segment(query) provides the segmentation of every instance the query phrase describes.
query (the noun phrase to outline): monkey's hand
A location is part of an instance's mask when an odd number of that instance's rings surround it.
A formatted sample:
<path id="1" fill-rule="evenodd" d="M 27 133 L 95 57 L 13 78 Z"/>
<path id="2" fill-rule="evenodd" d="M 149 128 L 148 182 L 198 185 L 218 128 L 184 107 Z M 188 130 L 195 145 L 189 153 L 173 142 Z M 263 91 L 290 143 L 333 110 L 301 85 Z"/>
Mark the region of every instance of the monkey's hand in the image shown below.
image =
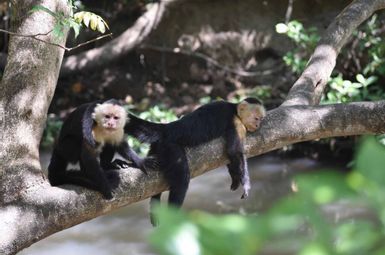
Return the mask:
<path id="1" fill-rule="evenodd" d="M 145 158 L 143 163 L 143 167 L 145 170 L 146 171 L 151 171 L 158 170 L 159 168 L 159 163 L 156 157 L 154 156 L 149 156 Z"/>
<path id="2" fill-rule="evenodd" d="M 242 184 L 244 192 L 243 193 L 241 197 L 241 199 L 244 199 L 248 197 L 250 189 L 250 183 L 248 179 L 241 181 L 243 182 Z"/>
<path id="3" fill-rule="evenodd" d="M 112 189 L 114 189 L 118 187 L 120 183 L 120 177 L 118 172 L 113 170 L 111 171 L 106 172 L 106 176 Z"/>
<path id="4" fill-rule="evenodd" d="M 238 189 L 239 185 L 240 187 L 241 181 L 239 177 L 231 176 L 232 178 L 232 182 L 230 188 L 230 189 L 234 191 L 234 190 Z"/>
<path id="5" fill-rule="evenodd" d="M 249 193 L 249 192 L 245 190 L 242 195 L 241 198 L 242 199 L 244 199 L 248 197 Z"/>
<path id="6" fill-rule="evenodd" d="M 123 160 L 117 159 L 116 159 L 111 163 L 114 167 L 114 169 L 118 169 L 127 168 L 131 166 L 132 168 L 133 164 Z"/>

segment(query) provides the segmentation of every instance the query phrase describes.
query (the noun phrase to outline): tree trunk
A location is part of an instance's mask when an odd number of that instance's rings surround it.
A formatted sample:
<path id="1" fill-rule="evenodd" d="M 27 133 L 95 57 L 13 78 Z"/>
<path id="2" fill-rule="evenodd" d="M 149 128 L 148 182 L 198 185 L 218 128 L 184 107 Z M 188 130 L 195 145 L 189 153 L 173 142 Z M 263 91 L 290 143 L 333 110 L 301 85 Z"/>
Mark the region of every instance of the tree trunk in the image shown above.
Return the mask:
<path id="1" fill-rule="evenodd" d="M 46 119 L 48 107 L 52 99 L 56 84 L 64 52 L 60 48 L 26 37 L 10 36 L 8 60 L 0 86 L 0 135 L 0 203 L 1 207 L 0 238 L 0 254 L 12 254 L 31 243 L 34 237 L 29 236 L 30 243 L 25 242 L 27 233 L 26 228 L 38 228 L 42 222 L 34 218 L 33 204 L 28 203 L 27 196 L 32 188 L 47 186 L 39 161 L 39 145 Z M 31 1 L 12 1 L 13 15 L 12 30 L 19 34 L 27 35 L 44 34 L 52 30 L 55 23 L 53 16 L 41 11 L 29 13 L 33 6 L 42 5 L 53 11 L 69 13 L 69 8 L 66 0 L 49 1 L 51 0 Z M 48 41 L 58 40 L 51 35 L 42 35 L 38 37 Z M 66 37 L 59 39 L 59 43 L 65 43 Z"/>

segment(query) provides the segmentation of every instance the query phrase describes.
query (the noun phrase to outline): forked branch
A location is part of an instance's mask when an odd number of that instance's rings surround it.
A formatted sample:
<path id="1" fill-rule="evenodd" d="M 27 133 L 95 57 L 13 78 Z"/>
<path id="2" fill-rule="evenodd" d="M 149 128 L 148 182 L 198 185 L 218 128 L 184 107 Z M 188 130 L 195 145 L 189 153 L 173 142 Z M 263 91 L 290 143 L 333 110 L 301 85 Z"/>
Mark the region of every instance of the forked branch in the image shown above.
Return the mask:
<path id="1" fill-rule="evenodd" d="M 385 0 L 355 0 L 341 12 L 329 26 L 322 37 L 309 61 L 307 66 L 302 74 L 292 87 L 283 105 L 285 106 L 294 105 L 315 105 L 319 103 L 326 84 L 335 66 L 337 56 L 353 32 L 361 23 L 367 19 L 376 11 L 385 8 Z"/>

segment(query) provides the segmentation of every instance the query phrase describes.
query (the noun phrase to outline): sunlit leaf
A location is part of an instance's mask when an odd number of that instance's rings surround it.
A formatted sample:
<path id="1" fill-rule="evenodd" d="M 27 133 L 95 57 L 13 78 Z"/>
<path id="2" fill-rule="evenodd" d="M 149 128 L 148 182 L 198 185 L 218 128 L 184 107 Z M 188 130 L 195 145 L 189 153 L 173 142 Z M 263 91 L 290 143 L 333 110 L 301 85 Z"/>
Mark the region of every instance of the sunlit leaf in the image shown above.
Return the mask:
<path id="1" fill-rule="evenodd" d="M 356 80 L 362 84 L 365 84 L 366 82 L 366 80 L 362 74 L 357 74 L 356 76 Z"/>
<path id="2" fill-rule="evenodd" d="M 80 24 L 80 22 L 81 24 L 84 18 L 85 12 L 78 12 L 76 13 L 75 13 L 73 17 L 76 22 Z"/>
<path id="3" fill-rule="evenodd" d="M 99 19 L 98 18 L 97 29 L 98 31 L 103 34 L 104 32 L 105 34 L 106 28 L 103 21 Z"/>
<path id="4" fill-rule="evenodd" d="M 87 12 L 84 12 L 83 16 L 83 20 L 82 20 L 84 25 L 87 27 L 89 27 L 90 20 L 91 18 L 91 13 Z"/>
<path id="5" fill-rule="evenodd" d="M 84 24 L 84 26 L 88 27 L 93 30 L 96 31 L 96 30 L 101 33 L 105 33 L 106 29 L 110 29 L 109 28 L 107 24 L 102 17 L 91 12 L 83 11 L 75 13 L 73 19 L 79 24 Z"/>
<path id="6" fill-rule="evenodd" d="M 90 27 L 92 30 L 96 30 L 98 23 L 98 16 L 94 14 L 92 14 L 90 18 Z"/>
<path id="7" fill-rule="evenodd" d="M 277 33 L 278 33 L 282 34 L 287 33 L 288 29 L 288 26 L 286 24 L 282 23 L 278 23 L 275 27 Z"/>

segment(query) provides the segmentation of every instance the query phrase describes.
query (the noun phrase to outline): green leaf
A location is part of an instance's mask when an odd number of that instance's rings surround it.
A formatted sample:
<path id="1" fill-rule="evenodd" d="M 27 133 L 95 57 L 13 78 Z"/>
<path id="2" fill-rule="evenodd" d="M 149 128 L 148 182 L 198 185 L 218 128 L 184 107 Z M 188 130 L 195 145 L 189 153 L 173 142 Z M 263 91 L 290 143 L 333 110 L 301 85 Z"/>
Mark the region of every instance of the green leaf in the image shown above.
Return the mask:
<path id="1" fill-rule="evenodd" d="M 94 14 L 92 14 L 90 18 L 90 28 L 95 31 L 97 27 L 98 23 L 98 17 L 100 17 Z"/>
<path id="2" fill-rule="evenodd" d="M 51 15 L 57 19 L 59 19 L 59 15 L 56 13 L 45 7 L 41 5 L 35 5 L 37 6 L 33 6 L 31 10 L 30 11 L 30 12 L 43 11 Z"/>
<path id="3" fill-rule="evenodd" d="M 64 31 L 63 33 L 64 28 L 63 24 L 62 24 L 58 22 L 59 23 L 56 23 L 52 32 L 55 37 L 58 38 L 63 38 L 64 36 Z"/>
<path id="4" fill-rule="evenodd" d="M 97 31 L 98 31 L 103 34 L 105 33 L 106 29 L 106 28 L 103 21 L 100 19 L 98 19 L 97 27 Z"/>
<path id="5" fill-rule="evenodd" d="M 69 21 L 69 26 L 73 29 L 75 36 L 75 38 L 77 38 L 80 32 L 81 24 L 77 23 L 75 20 L 71 19 Z"/>
<path id="6" fill-rule="evenodd" d="M 277 33 L 282 34 L 288 33 L 286 32 L 289 30 L 287 25 L 283 23 L 278 23 L 275 27 Z"/>
<path id="7" fill-rule="evenodd" d="M 357 171 L 371 180 L 383 186 L 385 185 L 385 176 L 384 172 L 385 160 L 385 147 L 381 144 L 372 136 L 365 138 L 361 143 L 360 147 L 359 147 L 356 159 L 356 166 Z"/>
<path id="8" fill-rule="evenodd" d="M 356 76 L 356 80 L 362 84 L 365 85 L 366 84 L 366 80 L 362 74 L 357 74 Z"/>
<path id="9" fill-rule="evenodd" d="M 89 27 L 89 25 L 91 17 L 91 13 L 87 12 L 84 12 L 83 19 L 83 24 L 87 27 Z"/>
<path id="10" fill-rule="evenodd" d="M 77 22 L 79 24 L 81 24 L 84 18 L 84 16 L 85 12 L 77 12 L 79 13 L 75 13 L 73 16 L 73 17 L 76 23 Z"/>

